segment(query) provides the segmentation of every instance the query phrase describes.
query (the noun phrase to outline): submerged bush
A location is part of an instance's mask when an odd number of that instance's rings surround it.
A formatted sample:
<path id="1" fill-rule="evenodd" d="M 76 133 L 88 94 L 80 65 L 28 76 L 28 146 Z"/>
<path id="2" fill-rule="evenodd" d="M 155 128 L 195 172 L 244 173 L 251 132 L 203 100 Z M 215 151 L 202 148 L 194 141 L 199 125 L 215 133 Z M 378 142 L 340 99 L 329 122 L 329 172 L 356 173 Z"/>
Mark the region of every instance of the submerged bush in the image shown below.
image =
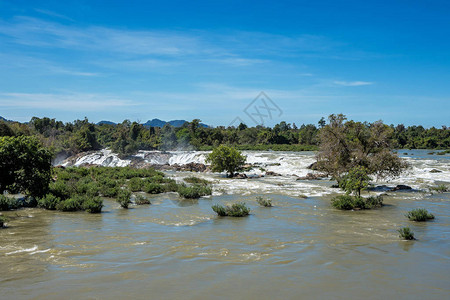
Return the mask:
<path id="1" fill-rule="evenodd" d="M 136 192 L 141 191 L 143 184 L 143 183 L 142 179 L 138 178 L 139 177 L 134 177 L 129 180 L 128 185 L 129 189 L 133 192 Z"/>
<path id="2" fill-rule="evenodd" d="M 250 209 L 242 202 L 238 202 L 240 203 L 235 203 L 230 206 L 222 206 L 217 204 L 212 206 L 213 211 L 217 213 L 219 217 L 220 216 L 241 217 L 247 216 L 249 215 Z"/>
<path id="3" fill-rule="evenodd" d="M 61 200 L 60 198 L 50 193 L 46 195 L 38 200 L 38 206 L 45 209 L 50 210 L 55 210 L 58 204 Z"/>
<path id="4" fill-rule="evenodd" d="M 430 191 L 434 191 L 438 193 L 448 192 L 449 190 L 449 188 L 445 185 L 443 184 L 441 184 L 435 187 L 430 187 Z"/>
<path id="5" fill-rule="evenodd" d="M 380 195 L 376 196 L 371 196 L 365 199 L 365 208 L 378 208 L 382 206 L 383 206 L 383 197 Z"/>
<path id="6" fill-rule="evenodd" d="M 158 183 L 149 182 L 145 184 L 143 188 L 144 192 L 151 194 L 159 194 L 165 192 L 165 190 L 164 186 Z"/>
<path id="7" fill-rule="evenodd" d="M 179 185 L 174 181 L 172 181 L 168 183 L 164 186 L 165 191 L 168 192 L 177 192 L 178 190 Z"/>
<path id="8" fill-rule="evenodd" d="M 179 195 L 180 196 L 187 199 L 195 199 L 199 198 L 203 196 L 210 195 L 212 194 L 212 189 L 208 186 L 206 186 L 195 184 L 191 186 L 180 185 L 177 191 Z"/>
<path id="9" fill-rule="evenodd" d="M 194 176 L 190 176 L 183 179 L 183 180 L 188 183 L 194 184 L 207 185 L 211 182 L 205 179 L 199 178 Z"/>
<path id="10" fill-rule="evenodd" d="M 116 187 L 104 187 L 102 190 L 102 194 L 104 197 L 108 197 L 112 198 L 116 197 L 120 189 L 118 186 L 114 186 Z"/>
<path id="11" fill-rule="evenodd" d="M 0 211 L 5 211 L 19 208 L 20 207 L 20 203 L 19 202 L 16 198 L 12 197 L 8 197 L 4 195 L 0 195 Z"/>
<path id="12" fill-rule="evenodd" d="M 350 210 L 355 208 L 354 197 L 353 197 L 349 195 L 341 195 L 337 196 L 331 200 L 332 204 L 332 206 L 338 209 L 343 210 Z"/>
<path id="13" fill-rule="evenodd" d="M 128 208 L 128 207 L 131 202 L 130 198 L 131 196 L 131 191 L 130 191 L 127 189 L 120 189 L 117 195 L 116 201 L 124 208 Z"/>
<path id="14" fill-rule="evenodd" d="M 150 200 L 145 197 L 141 195 L 136 195 L 135 197 L 135 201 L 134 201 L 136 205 L 142 205 L 151 204 Z"/>
<path id="15" fill-rule="evenodd" d="M 406 218 L 407 216 L 409 220 L 419 222 L 428 221 L 426 220 L 434 219 L 434 215 L 430 213 L 425 209 L 421 208 L 417 209 L 414 209 L 406 214 Z"/>
<path id="16" fill-rule="evenodd" d="M 267 207 L 271 207 L 273 206 L 271 201 L 272 200 L 268 199 L 267 200 L 260 196 L 259 195 L 256 199 L 257 203 L 262 206 Z"/>
<path id="17" fill-rule="evenodd" d="M 383 206 L 383 200 L 382 196 L 373 196 L 366 198 L 361 197 L 357 196 L 345 195 L 340 195 L 335 197 L 331 200 L 332 206 L 338 209 L 343 210 L 362 209 L 366 209 L 377 208 Z"/>
<path id="18" fill-rule="evenodd" d="M 0 228 L 3 228 L 4 227 L 4 223 L 8 220 L 7 219 L 5 216 L 1 215 L 0 216 Z"/>
<path id="19" fill-rule="evenodd" d="M 80 196 L 73 196 L 75 197 L 71 198 L 61 201 L 56 205 L 56 209 L 62 211 L 66 212 L 73 211 L 77 211 L 82 209 L 82 205 L 84 201 L 84 199 Z"/>
<path id="20" fill-rule="evenodd" d="M 414 235 L 414 234 L 410 229 L 409 227 L 403 227 L 398 230 L 399 233 L 399 237 L 405 240 L 415 240 Z"/>
<path id="21" fill-rule="evenodd" d="M 103 200 L 99 197 L 95 197 L 93 198 L 89 198 L 84 201 L 82 205 L 82 207 L 86 212 L 93 213 L 100 213 L 102 209 L 103 205 Z"/>

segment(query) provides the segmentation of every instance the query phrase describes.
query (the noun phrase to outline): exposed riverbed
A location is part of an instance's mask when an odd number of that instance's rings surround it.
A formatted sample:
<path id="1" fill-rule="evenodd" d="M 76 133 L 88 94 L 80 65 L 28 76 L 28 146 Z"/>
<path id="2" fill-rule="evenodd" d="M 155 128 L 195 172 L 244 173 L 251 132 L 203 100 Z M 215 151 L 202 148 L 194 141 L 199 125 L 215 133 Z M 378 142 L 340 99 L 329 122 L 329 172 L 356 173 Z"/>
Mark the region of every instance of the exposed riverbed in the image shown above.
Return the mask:
<path id="1" fill-rule="evenodd" d="M 249 179 L 227 179 L 217 174 L 199 173 L 194 175 L 213 181 L 213 196 L 197 200 L 182 200 L 174 193 L 153 196 L 151 206 L 132 206 L 127 211 L 112 200 L 105 199 L 103 214 L 69 213 L 31 209 L 7 212 L 10 217 L 9 228 L 0 231 L 0 299 L 206 299 L 346 299 L 353 298 L 376 299 L 446 299 L 450 291 L 450 193 L 430 194 L 424 191 L 427 186 L 450 182 L 450 156 L 428 155 L 426 151 L 401 151 L 413 166 L 402 177 L 383 184 L 394 186 L 399 183 L 414 187 L 413 191 L 390 192 L 384 199 L 386 206 L 380 209 L 363 211 L 339 211 L 332 208 L 329 199 L 336 191 L 328 180 L 309 181 L 297 180 L 293 175 L 303 176 L 310 172 L 306 167 L 314 161 L 313 153 L 246 152 L 249 161 L 257 166 L 249 174 L 262 174 L 261 168 L 283 175 Z M 211 205 L 232 203 L 243 200 L 252 210 L 248 218 L 218 218 L 211 209 Z M 154 153 L 162 163 L 204 162 L 205 152 L 179 152 L 164 156 Z M 406 211 L 423 206 L 434 214 L 437 219 L 426 223 L 409 222 L 404 215 Z M 409 225 L 419 240 L 406 242 L 399 239 L 396 229 Z M 259 195 L 271 198 L 275 206 L 271 208 L 259 207 L 254 198 Z M 193 173 L 169 171 L 167 175 L 178 180 Z M 127 161 L 112 157 L 108 164 L 127 165 Z M 92 164 L 114 155 L 108 153 L 95 159 L 86 158 Z M 434 168 L 442 172 L 430 173 Z"/>

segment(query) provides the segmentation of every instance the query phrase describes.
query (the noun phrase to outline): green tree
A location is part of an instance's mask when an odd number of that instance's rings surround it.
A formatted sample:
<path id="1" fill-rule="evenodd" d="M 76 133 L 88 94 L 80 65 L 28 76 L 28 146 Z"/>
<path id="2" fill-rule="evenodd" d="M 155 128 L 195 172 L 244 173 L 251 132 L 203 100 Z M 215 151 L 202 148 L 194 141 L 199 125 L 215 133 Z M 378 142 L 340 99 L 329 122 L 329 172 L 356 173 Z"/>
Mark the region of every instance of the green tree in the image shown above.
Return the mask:
<path id="1" fill-rule="evenodd" d="M 33 137 L 23 136 L 17 137 L 0 137 L 0 195 L 6 190 L 13 192 L 23 192 L 29 195 L 37 197 L 43 196 L 47 192 L 49 183 L 51 178 L 51 165 L 52 153 L 47 149 L 43 148 L 37 139 Z"/>
<path id="2" fill-rule="evenodd" d="M 320 143 L 320 148 L 317 157 L 317 168 L 331 175 L 339 182 L 342 175 L 348 173 L 354 166 L 364 166 L 367 170 L 367 175 L 374 175 L 378 178 L 397 176 L 409 165 L 391 151 L 393 130 L 388 126 L 379 121 L 372 123 L 363 123 L 351 121 L 347 121 L 344 115 L 329 115 L 329 124 L 322 128 L 319 135 Z"/>
<path id="3" fill-rule="evenodd" d="M 362 166 L 355 166 L 344 176 L 339 183 L 339 186 L 348 194 L 353 193 L 355 196 L 360 197 L 361 191 L 367 187 L 371 178 L 367 174 L 367 169 Z"/>
<path id="4" fill-rule="evenodd" d="M 244 164 L 246 160 L 246 156 L 242 155 L 240 151 L 239 151 L 234 148 L 223 145 L 218 146 L 220 147 L 215 148 L 209 156 L 208 156 L 206 161 L 211 163 L 212 171 L 219 172 L 226 171 L 228 177 L 233 177 L 235 172 L 241 169 Z"/>

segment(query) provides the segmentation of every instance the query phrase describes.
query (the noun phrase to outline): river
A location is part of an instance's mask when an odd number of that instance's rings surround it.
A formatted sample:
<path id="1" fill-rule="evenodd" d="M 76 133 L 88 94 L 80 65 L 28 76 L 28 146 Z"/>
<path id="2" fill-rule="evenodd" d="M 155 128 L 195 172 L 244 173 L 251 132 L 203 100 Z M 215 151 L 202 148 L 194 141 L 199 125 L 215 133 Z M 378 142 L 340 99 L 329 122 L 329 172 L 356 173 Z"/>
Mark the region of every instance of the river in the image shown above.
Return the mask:
<path id="1" fill-rule="evenodd" d="M 69 213 L 31 209 L 5 212 L 11 219 L 6 229 L 0 230 L 0 299 L 289 299 L 446 299 L 450 291 L 450 193 L 431 194 L 424 191 L 427 186 L 450 182 L 450 157 L 430 154 L 426 151 L 400 151 L 413 167 L 398 179 L 381 183 L 391 186 L 400 183 L 412 186 L 412 191 L 389 192 L 381 209 L 361 211 L 337 211 L 330 206 L 330 199 L 336 191 L 328 180 L 298 181 L 291 175 L 303 176 L 309 171 L 305 168 L 314 160 L 313 153 L 247 152 L 248 160 L 283 176 L 243 179 L 227 179 L 218 174 L 200 173 L 196 175 L 213 181 L 213 196 L 197 200 L 182 200 L 174 193 L 151 196 L 151 206 L 132 206 L 127 211 L 112 200 L 105 199 L 103 214 Z M 232 203 L 243 200 L 251 209 L 251 216 L 244 218 L 219 218 L 213 212 L 210 205 Z M 435 220 L 424 223 L 409 222 L 405 216 L 406 211 L 423 206 L 435 215 Z M 195 161 L 202 162 L 205 152 L 174 152 L 167 157 L 174 163 Z M 396 230 L 409 225 L 416 235 L 417 241 L 401 241 Z M 259 195 L 272 199 L 274 208 L 259 207 L 255 198 Z M 177 179 L 193 174 L 186 172 L 167 172 L 167 176 Z M 108 162 L 126 165 L 126 161 L 115 158 Z M 260 174 L 259 167 L 248 173 Z M 442 172 L 430 173 L 434 168 Z"/>

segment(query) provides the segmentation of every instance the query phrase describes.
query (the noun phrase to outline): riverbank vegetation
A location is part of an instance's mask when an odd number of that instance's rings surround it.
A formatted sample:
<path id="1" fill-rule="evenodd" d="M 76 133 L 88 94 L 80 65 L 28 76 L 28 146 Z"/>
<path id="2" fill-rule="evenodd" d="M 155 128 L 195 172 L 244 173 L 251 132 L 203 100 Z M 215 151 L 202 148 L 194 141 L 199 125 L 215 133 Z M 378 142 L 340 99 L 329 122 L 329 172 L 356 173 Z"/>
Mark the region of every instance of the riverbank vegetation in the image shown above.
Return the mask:
<path id="1" fill-rule="evenodd" d="M 118 124 L 95 124 L 86 119 L 65 123 L 48 117 L 40 118 L 34 117 L 27 123 L 23 123 L 0 120 L 0 136 L 35 136 L 48 148 L 54 149 L 55 153 L 64 152 L 71 154 L 108 147 L 122 156 L 133 154 L 138 150 L 170 150 L 175 149 L 210 150 L 222 144 L 234 147 L 238 150 L 261 150 L 294 151 L 317 150 L 322 132 L 327 131 L 324 117 L 316 124 L 303 124 L 298 126 L 294 123 L 281 122 L 272 128 L 259 125 L 254 127 L 249 127 L 244 124 L 228 127 L 221 126 L 215 127 L 205 127 L 200 125 L 200 120 L 196 119 L 186 123 L 180 127 L 174 127 L 168 124 L 162 127 L 149 127 L 139 123 L 126 120 Z M 401 124 L 396 126 L 392 125 L 386 125 L 386 133 L 392 141 L 392 146 L 399 149 L 450 149 L 450 129 L 446 127 L 427 129 L 421 126 L 412 126 L 406 127 Z M 379 123 L 351 122 L 355 130 L 362 127 L 370 128 Z"/>

